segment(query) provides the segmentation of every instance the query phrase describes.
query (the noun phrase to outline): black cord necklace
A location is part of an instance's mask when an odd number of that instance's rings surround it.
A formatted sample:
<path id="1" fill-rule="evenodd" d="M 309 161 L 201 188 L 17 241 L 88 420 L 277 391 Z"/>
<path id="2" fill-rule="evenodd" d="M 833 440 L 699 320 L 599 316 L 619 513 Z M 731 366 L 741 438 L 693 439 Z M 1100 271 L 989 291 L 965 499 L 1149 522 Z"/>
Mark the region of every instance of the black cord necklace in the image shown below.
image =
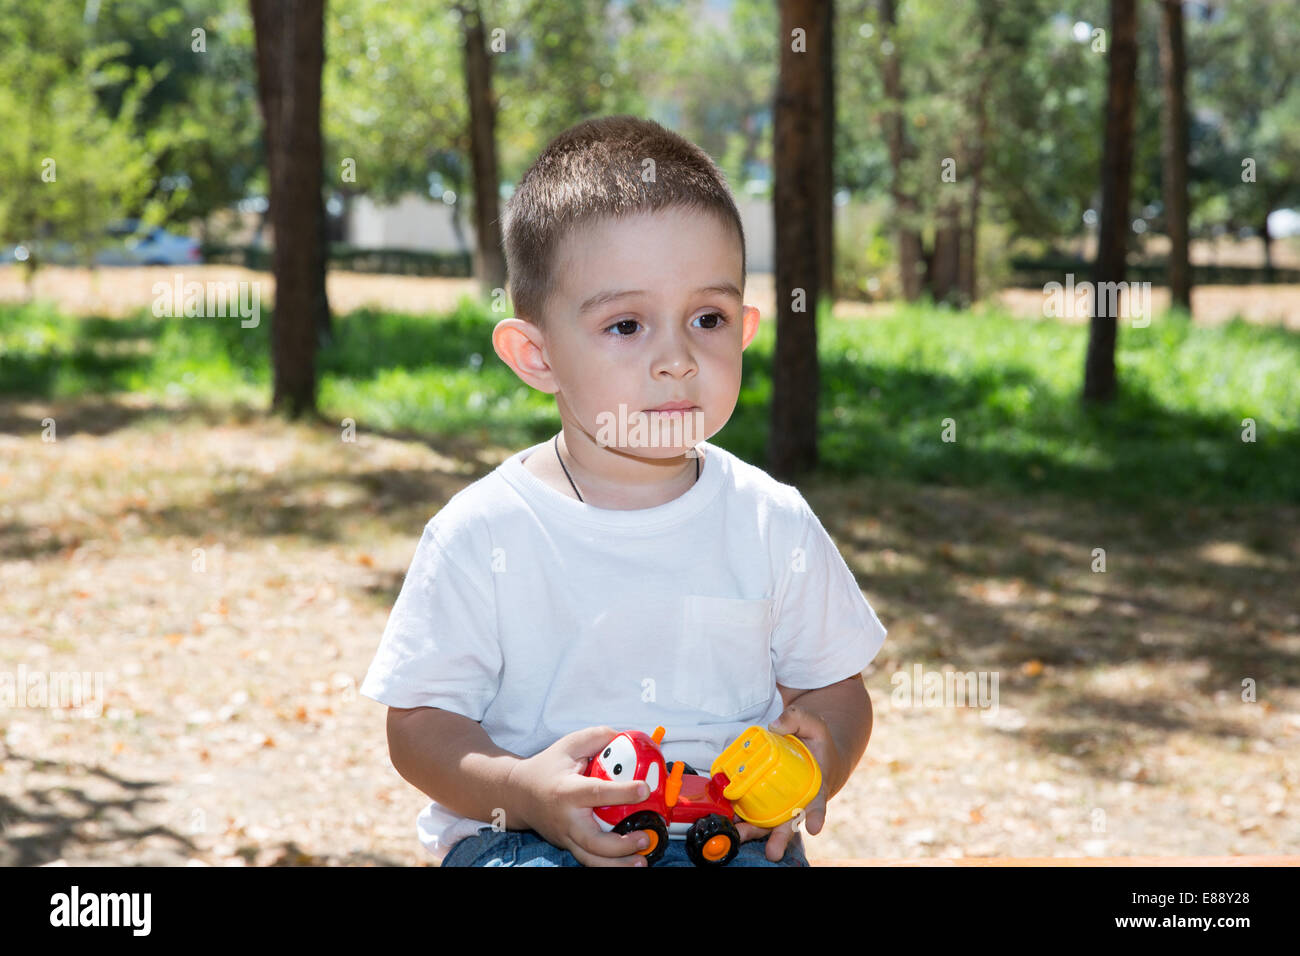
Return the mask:
<path id="1" fill-rule="evenodd" d="M 559 452 L 558 445 L 558 433 L 554 440 L 554 445 L 557 458 L 580 502 L 584 501 L 566 467 Z M 698 480 L 700 469 L 700 459 L 701 455 L 697 451 L 696 458 L 696 480 Z"/>

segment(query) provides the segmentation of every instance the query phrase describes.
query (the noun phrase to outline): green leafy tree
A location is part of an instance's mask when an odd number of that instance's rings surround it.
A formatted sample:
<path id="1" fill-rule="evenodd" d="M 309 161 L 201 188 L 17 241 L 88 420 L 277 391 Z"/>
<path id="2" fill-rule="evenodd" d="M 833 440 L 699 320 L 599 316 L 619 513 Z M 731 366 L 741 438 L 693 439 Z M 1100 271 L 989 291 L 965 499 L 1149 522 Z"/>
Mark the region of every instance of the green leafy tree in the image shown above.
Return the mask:
<path id="1" fill-rule="evenodd" d="M 83 20 L 83 6 L 70 0 L 52 0 L 39 9 L 7 0 L 0 5 L 0 125 L 0 165 L 7 173 L 0 191 L 0 234 L 7 243 L 32 243 L 26 265 L 30 284 L 48 242 L 69 242 L 82 260 L 89 260 L 110 221 L 139 213 L 150 223 L 162 223 L 183 197 L 182 189 L 165 198 L 156 195 L 155 160 L 175 141 L 174 131 L 163 127 L 141 129 L 138 120 L 144 99 L 167 68 L 128 67 L 121 59 L 127 49 L 123 43 L 97 44 Z M 99 94 L 111 90 L 119 106 L 107 112 Z"/>
<path id="2" fill-rule="evenodd" d="M 152 196 L 165 197 L 176 189 L 185 191 L 171 217 L 178 221 L 203 220 L 205 231 L 209 214 L 244 197 L 266 161 L 260 135 L 251 21 L 246 0 L 171 0 L 161 5 L 155 0 L 117 0 L 99 5 L 95 18 L 85 26 L 97 42 L 127 44 L 121 61 L 129 67 L 162 71 L 159 80 L 143 99 L 137 121 L 139 130 L 162 129 L 172 134 L 172 144 L 156 157 Z M 116 112 L 120 96 L 115 89 L 101 92 L 101 100 L 110 112 Z"/>
<path id="3" fill-rule="evenodd" d="M 1190 183 L 1193 232 L 1202 234 L 1249 228 L 1264 239 L 1265 265 L 1271 267 L 1269 214 L 1279 209 L 1300 206 L 1300 21 L 1294 3 L 1259 0 L 1249 4 L 1214 2 L 1203 16 L 1187 16 L 1189 102 L 1193 104 Z"/>
<path id="4" fill-rule="evenodd" d="M 859 199 L 893 199 L 892 227 L 902 245 L 923 237 L 930 293 L 973 298 L 981 254 L 976 254 L 980 223 L 990 223 L 1028 241 L 1046 244 L 1080 232 L 1083 214 L 1095 205 L 1100 145 L 1094 122 L 1103 100 L 1106 56 L 1096 49 L 1093 21 L 1104 16 L 1105 5 L 1087 0 L 1067 16 L 1047 0 L 1014 0 L 953 5 L 935 0 L 851 0 L 844 4 L 837 26 L 838 92 L 837 181 Z M 891 135 L 900 136 L 897 179 L 888 149 Z M 902 100 L 886 95 L 891 61 Z"/>

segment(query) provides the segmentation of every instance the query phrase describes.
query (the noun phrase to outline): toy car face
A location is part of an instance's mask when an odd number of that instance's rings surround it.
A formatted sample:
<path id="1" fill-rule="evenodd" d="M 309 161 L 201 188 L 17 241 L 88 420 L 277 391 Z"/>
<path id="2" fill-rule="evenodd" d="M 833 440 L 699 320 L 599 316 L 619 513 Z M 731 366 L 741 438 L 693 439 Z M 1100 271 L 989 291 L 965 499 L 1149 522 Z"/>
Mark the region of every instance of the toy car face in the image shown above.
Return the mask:
<path id="1" fill-rule="evenodd" d="M 628 734 L 619 734 L 594 759 L 590 775 L 616 782 L 630 782 L 636 780 L 645 780 L 652 795 L 658 790 L 660 783 L 660 761 L 656 752 L 648 748 L 638 748 L 636 743 Z"/>

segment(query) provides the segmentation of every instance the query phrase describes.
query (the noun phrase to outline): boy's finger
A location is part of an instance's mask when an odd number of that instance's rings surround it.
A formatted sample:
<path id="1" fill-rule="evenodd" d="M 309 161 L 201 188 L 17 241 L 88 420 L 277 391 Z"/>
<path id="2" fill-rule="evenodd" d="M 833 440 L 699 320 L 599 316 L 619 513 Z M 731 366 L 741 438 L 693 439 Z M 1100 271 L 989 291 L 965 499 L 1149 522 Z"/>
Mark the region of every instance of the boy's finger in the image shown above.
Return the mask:
<path id="1" fill-rule="evenodd" d="M 626 865 L 634 865 L 639 856 L 640 842 L 646 835 L 641 831 L 636 831 L 626 834 L 618 834 L 594 830 L 577 834 L 573 837 L 578 846 L 592 856 L 608 860 L 617 860 Z"/>
<path id="2" fill-rule="evenodd" d="M 636 804 L 646 800 L 650 794 L 648 785 L 643 781 L 616 782 L 603 780 L 596 778 L 582 778 L 582 783 L 578 785 L 578 803 L 584 806 L 595 807 Z"/>
<path id="3" fill-rule="evenodd" d="M 772 830 L 765 849 L 765 856 L 769 861 L 776 862 L 783 858 L 792 833 L 788 825 L 783 825 Z"/>
<path id="4" fill-rule="evenodd" d="M 645 865 L 644 859 L 634 854 L 630 856 L 613 858 L 593 854 L 575 845 L 570 851 L 575 858 L 585 866 L 597 866 L 610 867 L 614 866 L 633 867 Z"/>
<path id="5" fill-rule="evenodd" d="M 747 822 L 737 821 L 736 826 L 741 843 L 747 842 L 767 836 L 771 831 L 767 829 L 757 827 Z"/>
<path id="6" fill-rule="evenodd" d="M 576 760 L 592 757 L 601 750 L 619 733 L 612 728 L 601 726 L 585 728 L 572 733 L 563 738 L 565 742 L 565 751 L 567 755 Z"/>
<path id="7" fill-rule="evenodd" d="M 822 724 L 820 719 L 795 705 L 790 705 L 775 719 L 769 725 L 769 729 L 783 735 L 794 734 L 802 739 L 819 739 L 822 735 Z"/>

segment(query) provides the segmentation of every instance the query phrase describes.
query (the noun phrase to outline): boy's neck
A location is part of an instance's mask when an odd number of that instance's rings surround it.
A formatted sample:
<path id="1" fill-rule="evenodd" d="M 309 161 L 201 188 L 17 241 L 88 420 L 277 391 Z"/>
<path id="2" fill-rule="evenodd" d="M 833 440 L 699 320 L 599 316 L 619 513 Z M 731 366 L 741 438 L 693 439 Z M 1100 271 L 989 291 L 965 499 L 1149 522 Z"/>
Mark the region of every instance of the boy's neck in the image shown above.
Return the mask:
<path id="1" fill-rule="evenodd" d="M 687 492 L 696 483 L 697 461 L 701 475 L 705 457 L 701 450 L 699 459 L 684 456 L 647 466 L 652 469 L 641 483 L 609 478 L 586 468 L 569 453 L 563 435 L 558 442 L 563 468 L 556 454 L 556 441 L 552 439 L 523 460 L 523 466 L 550 487 L 570 498 L 577 500 L 570 477 L 581 493 L 581 500 L 588 505 L 607 510 L 641 510 L 665 504 Z"/>

